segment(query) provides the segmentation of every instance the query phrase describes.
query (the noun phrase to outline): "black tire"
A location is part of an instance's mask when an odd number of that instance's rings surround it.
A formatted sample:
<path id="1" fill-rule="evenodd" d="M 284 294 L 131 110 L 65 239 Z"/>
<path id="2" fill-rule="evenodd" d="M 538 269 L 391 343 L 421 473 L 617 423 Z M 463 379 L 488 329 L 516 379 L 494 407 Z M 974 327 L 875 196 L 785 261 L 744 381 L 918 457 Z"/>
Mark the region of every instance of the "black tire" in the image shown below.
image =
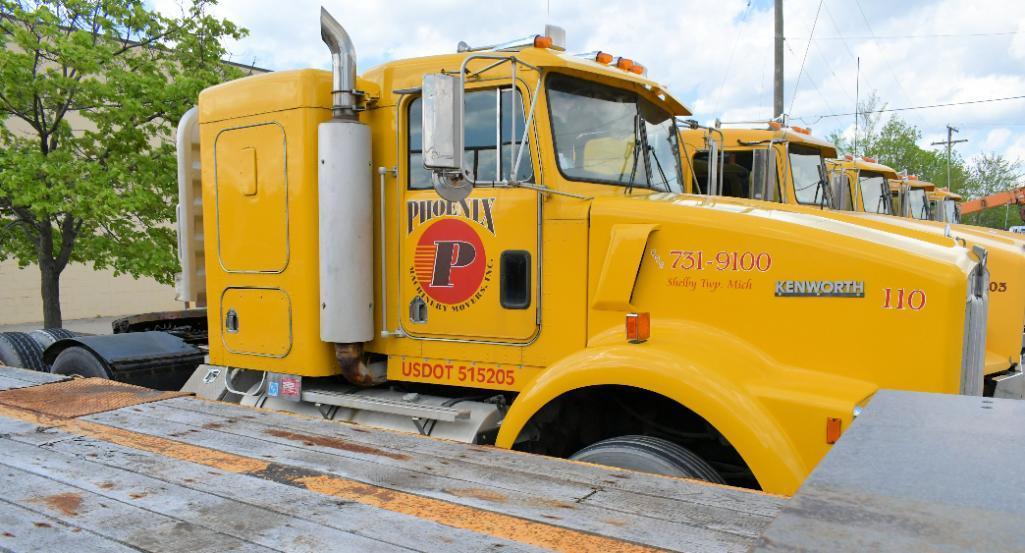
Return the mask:
<path id="1" fill-rule="evenodd" d="M 0 363 L 8 366 L 46 372 L 48 368 L 42 357 L 43 348 L 25 332 L 2 332 L 0 336 Z"/>
<path id="2" fill-rule="evenodd" d="M 588 446 L 575 453 L 569 459 L 643 472 L 696 479 L 721 484 L 726 484 L 721 475 L 705 461 L 692 452 L 677 444 L 661 438 L 638 435 L 627 435 L 604 440 Z"/>
<path id="3" fill-rule="evenodd" d="M 86 348 L 78 346 L 71 346 L 59 353 L 52 364 L 50 372 L 63 375 L 77 375 L 88 377 L 111 379 L 111 375 L 104 362 Z"/>
<path id="4" fill-rule="evenodd" d="M 58 340 L 73 338 L 82 334 L 65 329 L 41 329 L 29 332 L 29 336 L 37 342 L 44 351 L 48 347 Z"/>

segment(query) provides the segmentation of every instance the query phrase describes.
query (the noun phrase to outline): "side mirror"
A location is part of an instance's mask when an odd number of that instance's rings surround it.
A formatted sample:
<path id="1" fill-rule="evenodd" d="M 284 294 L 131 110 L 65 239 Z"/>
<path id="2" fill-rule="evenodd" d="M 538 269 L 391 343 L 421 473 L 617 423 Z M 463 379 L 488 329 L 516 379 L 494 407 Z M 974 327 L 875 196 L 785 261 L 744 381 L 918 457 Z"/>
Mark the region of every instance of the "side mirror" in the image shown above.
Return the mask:
<path id="1" fill-rule="evenodd" d="M 752 152 L 752 175 L 751 198 L 773 202 L 779 201 L 777 195 L 778 189 L 775 151 L 771 148 L 757 149 Z"/>
<path id="2" fill-rule="evenodd" d="M 423 77 L 422 96 L 422 123 L 423 161 L 426 168 L 434 170 L 460 171 L 463 150 L 462 113 L 463 92 L 458 78 L 442 74 L 428 74 Z"/>
<path id="3" fill-rule="evenodd" d="M 431 170 L 435 190 L 445 199 L 451 201 L 461 201 L 472 192 L 472 186 L 465 178 L 462 166 L 464 149 L 463 142 L 463 90 L 460 78 L 442 74 L 428 74 L 423 77 L 422 92 L 422 127 L 423 161 L 425 168 Z"/>
<path id="4" fill-rule="evenodd" d="M 847 177 L 841 173 L 832 173 L 829 178 L 829 184 L 832 198 L 831 207 L 837 210 L 848 211 L 852 210 L 851 200 L 851 194 L 847 184 Z"/>

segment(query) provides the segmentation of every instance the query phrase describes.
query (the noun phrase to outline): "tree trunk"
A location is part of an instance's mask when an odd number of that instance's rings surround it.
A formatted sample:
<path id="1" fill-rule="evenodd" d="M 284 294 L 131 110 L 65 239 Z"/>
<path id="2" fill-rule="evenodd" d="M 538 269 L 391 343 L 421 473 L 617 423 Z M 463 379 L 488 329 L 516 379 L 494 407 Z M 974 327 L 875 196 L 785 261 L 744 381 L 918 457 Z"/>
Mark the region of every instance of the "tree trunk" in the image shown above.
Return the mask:
<path id="1" fill-rule="evenodd" d="M 39 265 L 40 269 L 41 283 L 41 294 L 43 305 L 43 309 L 44 319 L 43 324 L 44 328 L 62 328 L 62 318 L 60 300 L 60 271 L 57 271 L 52 260 L 41 260 Z"/>

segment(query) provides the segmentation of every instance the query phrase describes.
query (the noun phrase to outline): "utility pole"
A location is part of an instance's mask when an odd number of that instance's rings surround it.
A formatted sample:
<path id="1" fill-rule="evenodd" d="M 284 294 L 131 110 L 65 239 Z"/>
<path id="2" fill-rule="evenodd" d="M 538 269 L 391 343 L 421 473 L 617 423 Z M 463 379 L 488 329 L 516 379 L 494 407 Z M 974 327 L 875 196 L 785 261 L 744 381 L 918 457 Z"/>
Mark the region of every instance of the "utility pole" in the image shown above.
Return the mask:
<path id="1" fill-rule="evenodd" d="M 773 118 L 777 117 L 783 114 L 784 108 L 784 59 L 783 0 L 775 0 L 775 34 L 774 57 L 774 87 L 773 110 Z"/>
<path id="2" fill-rule="evenodd" d="M 946 184 L 948 190 L 952 190 L 951 177 L 951 164 L 952 148 L 953 144 L 962 143 L 969 141 L 966 139 L 953 140 L 952 137 L 953 133 L 959 133 L 959 130 L 948 124 L 946 127 L 947 129 L 947 141 L 932 142 L 931 145 L 946 145 L 947 151 L 947 180 Z"/>

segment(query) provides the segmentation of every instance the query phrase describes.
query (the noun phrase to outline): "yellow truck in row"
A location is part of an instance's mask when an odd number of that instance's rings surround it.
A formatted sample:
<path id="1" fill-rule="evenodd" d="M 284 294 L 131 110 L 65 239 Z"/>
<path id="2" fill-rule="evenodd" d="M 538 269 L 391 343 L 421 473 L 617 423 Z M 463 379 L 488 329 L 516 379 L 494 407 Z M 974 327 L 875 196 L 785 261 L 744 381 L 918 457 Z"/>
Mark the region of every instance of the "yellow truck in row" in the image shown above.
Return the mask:
<path id="1" fill-rule="evenodd" d="M 117 335 L 60 339 L 45 351 L 54 372 L 129 380 L 175 361 L 178 374 L 191 373 L 183 389 L 205 397 L 543 454 L 792 494 L 880 387 L 978 396 L 983 394 L 990 286 L 986 252 L 940 233 L 883 225 L 775 203 L 690 194 L 694 159 L 684 156 L 678 120 L 690 111 L 636 62 L 607 54 L 569 55 L 559 28 L 522 41 L 388 62 L 358 75 L 355 48 L 342 26 L 322 10 L 321 33 L 332 54 L 332 71 L 301 69 L 245 78 L 206 89 L 178 127 L 180 295 L 198 309 L 187 312 L 142 316 L 120 323 Z M 818 153 L 803 135 L 777 157 L 738 152 L 787 172 L 785 195 L 821 200 Z M 761 149 L 778 147 L 779 133 L 757 139 Z M 199 352 L 205 359 L 193 372 L 185 361 Z"/>
<path id="2" fill-rule="evenodd" d="M 723 196 L 762 199 L 786 204 L 785 208 L 919 238 L 924 235 L 956 241 L 968 247 L 978 247 L 986 252 L 991 279 L 989 286 L 992 298 L 988 313 L 985 387 L 988 393 L 1006 397 L 1021 398 L 1023 340 L 1025 325 L 1025 250 L 1021 241 L 971 226 L 930 221 L 929 194 L 936 189 L 931 183 L 902 177 L 893 169 L 870 158 L 837 159 L 834 145 L 815 137 L 806 129 L 771 122 L 763 128 L 684 129 L 681 133 L 681 153 L 694 161 L 683 164 L 696 172 L 684 179 L 698 192 L 720 189 Z M 717 160 L 722 169 L 708 168 L 708 155 Z"/>

